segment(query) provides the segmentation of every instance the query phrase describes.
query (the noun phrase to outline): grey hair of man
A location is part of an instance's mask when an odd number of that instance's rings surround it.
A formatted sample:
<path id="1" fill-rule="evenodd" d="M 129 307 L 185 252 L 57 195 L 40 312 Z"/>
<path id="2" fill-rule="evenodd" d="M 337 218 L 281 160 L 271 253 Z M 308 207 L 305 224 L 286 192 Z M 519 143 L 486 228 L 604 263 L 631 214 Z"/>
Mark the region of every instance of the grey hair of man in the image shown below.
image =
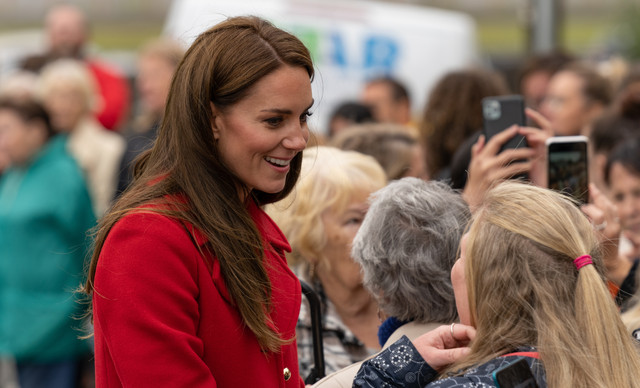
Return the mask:
<path id="1" fill-rule="evenodd" d="M 352 257 L 361 265 L 364 276 L 364 285 L 377 299 L 381 310 L 387 315 L 402 320 L 423 323 L 449 323 L 457 319 L 457 314 L 453 289 L 450 278 L 451 269 L 457 258 L 460 240 L 471 217 L 469 208 L 460 195 L 444 183 L 436 181 L 427 182 L 416 178 L 404 178 L 393 182 L 373 194 L 370 208 L 353 242 Z"/>

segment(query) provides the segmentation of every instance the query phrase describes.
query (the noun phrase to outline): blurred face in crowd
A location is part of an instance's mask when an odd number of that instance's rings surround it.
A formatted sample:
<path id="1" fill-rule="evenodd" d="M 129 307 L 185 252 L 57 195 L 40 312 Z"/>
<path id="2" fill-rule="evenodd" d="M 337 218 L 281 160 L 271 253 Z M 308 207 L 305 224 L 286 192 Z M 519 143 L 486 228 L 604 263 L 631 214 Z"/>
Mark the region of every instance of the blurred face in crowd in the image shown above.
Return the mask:
<path id="1" fill-rule="evenodd" d="M 541 107 L 541 112 L 550 120 L 552 128 L 557 136 L 579 135 L 594 115 L 595 105 L 590 103 L 585 97 L 583 93 L 584 81 L 577 75 L 568 71 L 560 71 L 551 78 L 546 95 Z"/>
<path id="2" fill-rule="evenodd" d="M 466 245 L 468 234 L 464 234 L 461 240 L 460 251 L 460 256 L 452 268 L 451 273 L 451 279 L 454 292 L 457 309 L 461 324 L 471 325 L 471 316 L 469 308 L 468 291 L 467 291 L 465 271 L 466 257 Z"/>
<path id="3" fill-rule="evenodd" d="M 354 194 L 344 209 L 329 208 L 322 216 L 322 221 L 326 237 L 326 244 L 323 249 L 316 270 L 317 275 L 324 287 L 333 286 L 350 290 L 362 287 L 362 278 L 360 266 L 351 257 L 351 248 L 353 240 L 362 223 L 369 206 L 367 200 L 372 191 L 363 190 Z"/>
<path id="4" fill-rule="evenodd" d="M 407 101 L 395 101 L 393 97 L 393 93 L 390 86 L 383 82 L 373 82 L 366 85 L 363 91 L 360 99 L 363 104 L 371 108 L 375 121 L 383 123 L 388 123 L 407 124 L 410 120 L 410 108 Z"/>
<path id="5" fill-rule="evenodd" d="M 0 109 L 0 153 L 8 164 L 21 166 L 29 163 L 46 142 L 46 130 L 43 124 L 35 122 L 25 122 L 20 116 L 10 109 Z"/>
<path id="6" fill-rule="evenodd" d="M 258 81 L 243 99 L 231 106 L 221 110 L 212 105 L 213 115 L 212 129 L 222 161 L 249 190 L 254 189 L 268 193 L 278 193 L 284 189 L 291 162 L 296 155 L 304 149 L 310 135 L 307 123 L 307 118 L 313 102 L 310 77 L 306 70 L 301 67 L 282 66 Z"/>
<path id="7" fill-rule="evenodd" d="M 83 14 L 77 9 L 71 6 L 63 5 L 52 10 L 48 15 L 46 21 L 46 31 L 49 42 L 50 50 L 60 56 L 67 57 L 75 57 L 79 55 L 85 42 L 87 31 L 86 21 Z"/>
<path id="8" fill-rule="evenodd" d="M 44 103 L 50 115 L 52 124 L 57 131 L 64 132 L 71 132 L 89 112 L 88 101 L 86 101 L 85 95 L 81 89 L 70 85 L 66 85 L 62 83 L 58 83 L 52 87 L 44 98 Z"/>
<path id="9" fill-rule="evenodd" d="M 528 107 L 529 107 L 538 111 L 545 97 L 550 79 L 549 73 L 545 71 L 536 71 L 529 74 L 522 79 L 521 86 L 522 93 L 525 98 Z"/>
<path id="10" fill-rule="evenodd" d="M 155 114 L 161 115 L 164 111 L 166 101 L 175 67 L 172 63 L 157 55 L 142 55 L 138 61 L 138 75 L 136 79 L 136 85 L 140 95 L 141 101 L 144 105 L 145 109 Z"/>
<path id="11" fill-rule="evenodd" d="M 623 231 L 628 238 L 634 242 L 634 244 L 640 246 L 640 172 L 630 170 L 620 163 L 614 163 L 611 167 L 609 180 L 610 182 L 609 193 L 611 198 L 618 209 L 618 212 Z"/>

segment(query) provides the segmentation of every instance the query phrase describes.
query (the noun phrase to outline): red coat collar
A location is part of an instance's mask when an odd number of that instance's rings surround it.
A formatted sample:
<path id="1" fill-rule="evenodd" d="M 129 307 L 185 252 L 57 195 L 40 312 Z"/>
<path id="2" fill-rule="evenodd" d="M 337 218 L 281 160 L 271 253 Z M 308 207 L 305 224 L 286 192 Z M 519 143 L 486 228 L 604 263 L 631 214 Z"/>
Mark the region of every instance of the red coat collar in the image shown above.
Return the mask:
<path id="1" fill-rule="evenodd" d="M 271 244 L 276 251 L 282 251 L 291 252 L 291 247 L 283 233 L 273 220 L 257 205 L 253 199 L 249 199 L 247 205 L 247 210 L 249 211 L 250 215 L 264 239 Z M 200 230 L 190 224 L 186 224 L 187 228 L 194 238 L 195 242 L 200 246 L 203 246 L 208 240 L 207 236 Z"/>

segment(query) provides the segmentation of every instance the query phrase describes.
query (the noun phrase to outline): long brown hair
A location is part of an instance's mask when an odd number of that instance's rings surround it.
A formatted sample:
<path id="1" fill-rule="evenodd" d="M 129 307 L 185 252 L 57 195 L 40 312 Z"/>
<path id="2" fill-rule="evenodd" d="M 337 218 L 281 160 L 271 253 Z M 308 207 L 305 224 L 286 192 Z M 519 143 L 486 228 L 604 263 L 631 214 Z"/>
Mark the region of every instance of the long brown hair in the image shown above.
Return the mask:
<path id="1" fill-rule="evenodd" d="M 521 183 L 510 182 L 500 184 L 489 192 L 470 229 L 467 242 L 465 273 L 472 323 L 478 329 L 468 357 L 448 370 L 464 370 L 510 352 L 520 346 L 537 346 L 545 368 L 548 387 L 639 387 L 640 360 L 632 338 L 626 331 L 604 280 L 604 267 L 593 227 L 575 204 L 561 194 Z M 584 254 L 591 255 L 594 263 L 577 270 L 572 260 Z"/>
<path id="2" fill-rule="evenodd" d="M 433 177 L 450 164 L 453 156 L 460 145 L 471 135 L 482 128 L 483 120 L 481 105 L 482 98 L 491 96 L 508 94 L 507 83 L 499 73 L 481 69 L 470 69 L 450 72 L 445 75 L 439 80 L 430 93 L 424 112 L 420 128 L 420 134 L 425 146 L 429 175 Z"/>
<path id="3" fill-rule="evenodd" d="M 94 292 L 93 282 L 101 249 L 111 228 L 125 214 L 150 203 L 164 204 L 161 211 L 156 208 L 142 210 L 159 212 L 191 224 L 204 233 L 209 241 L 207 248 L 220 264 L 225 283 L 230 295 L 245 323 L 254 334 L 264 350 L 276 351 L 286 341 L 270 328 L 268 313 L 271 307 L 271 284 L 263 263 L 264 252 L 261 237 L 238 193 L 238 186 L 247 192 L 246 187 L 222 162 L 213 135 L 211 123 L 213 117 L 210 102 L 222 109 L 238 102 L 248 94 L 255 83 L 268 74 L 285 65 L 304 68 L 313 78 L 313 65 L 308 50 L 296 37 L 257 17 L 234 17 L 218 24 L 200 35 L 188 50 L 177 69 L 172 82 L 163 120 L 154 146 L 137 161 L 134 182 L 100 223 L 85 290 L 90 295 Z M 286 196 L 293 188 L 299 176 L 302 152 L 293 159 L 283 190 L 279 193 L 251 192 L 247 200 L 254 200 L 260 205 L 276 201 Z M 183 206 L 174 199 L 176 194 L 188 197 L 188 206 Z"/>

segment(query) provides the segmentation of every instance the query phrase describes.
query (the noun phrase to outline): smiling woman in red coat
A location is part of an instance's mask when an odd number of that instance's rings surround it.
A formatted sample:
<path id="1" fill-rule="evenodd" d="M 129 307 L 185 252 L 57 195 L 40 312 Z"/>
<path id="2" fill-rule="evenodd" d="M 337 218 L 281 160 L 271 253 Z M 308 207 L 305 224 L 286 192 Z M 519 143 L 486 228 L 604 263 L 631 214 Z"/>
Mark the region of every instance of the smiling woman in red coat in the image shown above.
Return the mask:
<path id="1" fill-rule="evenodd" d="M 313 102 L 311 90 L 313 67 L 308 50 L 297 38 L 256 17 L 229 18 L 200 35 L 189 49 L 174 75 L 163 121 L 153 148 L 142 156 L 136 166 L 135 181 L 101 223 L 85 289 L 91 295 L 95 337 L 96 387 L 299 387 L 303 384 L 298 372 L 295 332 L 301 297 L 300 283 L 287 266 L 283 253 L 291 248 L 274 222 L 262 211 L 261 206 L 281 199 L 291 191 L 299 176 L 302 153 L 310 134 L 306 121 Z"/>

